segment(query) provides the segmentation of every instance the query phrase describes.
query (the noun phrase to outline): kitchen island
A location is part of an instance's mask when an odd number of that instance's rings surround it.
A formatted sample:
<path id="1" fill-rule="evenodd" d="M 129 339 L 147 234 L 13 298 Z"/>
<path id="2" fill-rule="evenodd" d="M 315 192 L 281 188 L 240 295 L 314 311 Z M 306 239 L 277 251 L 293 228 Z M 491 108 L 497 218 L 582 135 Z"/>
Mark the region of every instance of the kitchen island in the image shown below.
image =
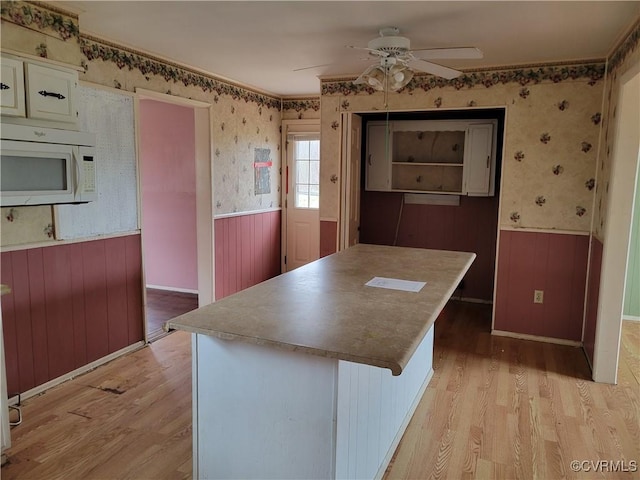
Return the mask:
<path id="1" fill-rule="evenodd" d="M 192 332 L 193 382 L 194 478 L 297 478 L 374 478 L 381 477 L 432 375 L 433 324 L 476 256 L 470 253 L 360 244 L 272 279 L 167 322 L 167 327 Z M 427 283 L 418 291 L 406 291 L 404 283 L 386 279 Z M 376 277 L 385 288 L 364 285 Z"/>

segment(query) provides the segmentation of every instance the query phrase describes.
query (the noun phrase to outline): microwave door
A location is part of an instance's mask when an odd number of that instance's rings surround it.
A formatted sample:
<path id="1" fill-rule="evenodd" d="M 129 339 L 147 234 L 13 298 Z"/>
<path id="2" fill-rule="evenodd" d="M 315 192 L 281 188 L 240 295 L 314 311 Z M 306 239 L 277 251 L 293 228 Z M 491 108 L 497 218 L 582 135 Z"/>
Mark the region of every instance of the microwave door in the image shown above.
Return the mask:
<path id="1" fill-rule="evenodd" d="M 74 202 L 73 153 L 73 147 L 66 145 L 44 144 L 29 142 L 2 140 L 1 147 L 0 174 L 0 202 L 2 206 L 36 205 L 62 203 Z"/>

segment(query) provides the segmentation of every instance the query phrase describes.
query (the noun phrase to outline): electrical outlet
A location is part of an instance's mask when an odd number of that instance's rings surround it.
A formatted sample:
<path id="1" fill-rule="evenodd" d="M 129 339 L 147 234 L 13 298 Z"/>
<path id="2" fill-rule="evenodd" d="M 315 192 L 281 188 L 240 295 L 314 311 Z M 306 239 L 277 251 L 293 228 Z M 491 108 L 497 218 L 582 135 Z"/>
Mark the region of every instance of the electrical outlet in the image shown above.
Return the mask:
<path id="1" fill-rule="evenodd" d="M 541 304 L 543 303 L 543 298 L 544 292 L 541 290 L 534 290 L 534 303 Z"/>

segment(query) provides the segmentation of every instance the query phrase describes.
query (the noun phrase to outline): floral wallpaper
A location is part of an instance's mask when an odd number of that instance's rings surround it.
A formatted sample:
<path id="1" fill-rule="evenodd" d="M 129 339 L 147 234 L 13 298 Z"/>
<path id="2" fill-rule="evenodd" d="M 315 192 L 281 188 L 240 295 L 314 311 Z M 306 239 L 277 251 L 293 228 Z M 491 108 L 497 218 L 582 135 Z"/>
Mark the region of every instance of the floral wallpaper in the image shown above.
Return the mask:
<path id="1" fill-rule="evenodd" d="M 19 207 L 4 207 L 0 209 L 0 243 L 3 247 L 7 246 L 38 242 L 45 242 L 53 240 L 55 234 L 53 224 L 52 207 L 45 204 L 45 206 Z"/>
<path id="2" fill-rule="evenodd" d="M 38 54 L 39 50 L 51 59 L 83 66 L 85 71 L 79 75 L 81 80 L 131 92 L 140 88 L 210 103 L 213 111 L 213 149 L 214 214 L 222 214 L 276 208 L 280 206 L 280 128 L 282 116 L 282 99 L 208 75 L 81 33 L 77 18 L 52 8 L 48 4 L 2 1 L 2 41 L 4 47 L 30 54 Z M 270 150 L 272 163 L 262 177 L 269 179 L 270 186 L 261 185 L 261 193 L 255 192 L 254 149 Z M 290 101 L 290 111 L 305 115 L 309 112 L 318 112 L 318 98 Z"/>
<path id="3" fill-rule="evenodd" d="M 620 76 L 639 59 L 640 22 L 636 24 L 609 57 L 606 76 L 604 63 L 546 65 L 467 72 L 457 79 L 446 80 L 427 75 L 418 75 L 400 92 L 389 94 L 386 106 L 383 93 L 373 91 L 365 85 L 353 85 L 352 78 L 322 79 L 320 97 L 277 98 L 162 60 L 81 33 L 78 17 L 47 3 L 3 0 L 0 4 L 2 44 L 5 48 L 85 67 L 81 80 L 130 91 L 137 87 L 212 103 L 214 113 L 214 201 L 216 214 L 264 209 L 280 206 L 280 127 L 282 119 L 320 118 L 322 135 L 321 152 L 323 163 L 321 174 L 322 199 L 320 213 L 323 218 L 338 218 L 341 183 L 339 163 L 340 113 L 346 111 L 458 109 L 504 106 L 506 111 L 500 226 L 505 227 L 589 231 L 593 218 L 595 235 L 601 237 L 604 228 L 611 155 Z M 270 194 L 255 194 L 254 152 L 256 148 L 271 151 Z"/>
<path id="4" fill-rule="evenodd" d="M 606 222 L 606 214 L 613 149 L 613 144 L 616 134 L 615 126 L 618 98 L 620 91 L 620 77 L 634 65 L 640 62 L 640 21 L 638 21 L 627 36 L 614 51 L 609 61 L 609 67 L 607 77 L 607 87 L 604 97 L 604 105 L 602 119 L 602 140 L 600 144 L 598 165 L 596 173 L 597 183 L 595 189 L 595 200 L 593 233 L 600 241 L 604 241 L 604 230 Z"/>
<path id="5" fill-rule="evenodd" d="M 81 54 L 79 48 L 80 33 L 77 15 L 57 9 L 53 4 L 33 3 L 1 0 L 0 5 L 0 17 L 2 21 L 1 38 L 3 47 L 8 47 L 16 51 L 51 59 L 77 66 L 81 65 Z M 25 29 L 29 30 L 29 34 L 25 36 Z"/>
<path id="6" fill-rule="evenodd" d="M 132 91 L 139 87 L 164 93 L 211 103 L 213 111 L 213 155 L 214 215 L 276 208 L 280 206 L 280 144 L 281 100 L 276 98 L 193 71 L 92 37 L 81 36 L 81 48 L 85 57 L 86 73 L 80 77 L 87 81 Z M 259 193 L 255 189 L 254 152 L 256 148 L 270 150 L 272 164 L 269 168 L 270 188 L 262 190 L 270 193 Z"/>
<path id="7" fill-rule="evenodd" d="M 590 227 L 600 125 L 605 64 L 566 65 L 483 71 L 464 74 L 459 79 L 448 80 L 422 75 L 398 93 L 388 93 L 388 110 L 421 110 L 456 109 L 504 106 L 506 110 L 502 178 L 500 223 L 501 227 L 552 229 L 588 232 Z M 340 112 L 385 110 L 384 93 L 353 85 L 351 80 L 323 80 L 321 108 L 322 129 L 321 216 L 338 218 L 340 182 L 331 182 L 332 175 L 339 175 Z"/>

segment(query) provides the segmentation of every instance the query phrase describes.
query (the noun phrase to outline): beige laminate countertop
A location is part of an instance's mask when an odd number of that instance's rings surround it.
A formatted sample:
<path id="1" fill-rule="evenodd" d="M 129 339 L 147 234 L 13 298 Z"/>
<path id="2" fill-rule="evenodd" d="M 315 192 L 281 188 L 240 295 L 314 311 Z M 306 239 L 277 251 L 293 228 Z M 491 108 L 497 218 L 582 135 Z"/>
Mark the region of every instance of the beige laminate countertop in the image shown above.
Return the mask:
<path id="1" fill-rule="evenodd" d="M 167 327 L 215 337 L 226 340 L 237 340 L 391 369 L 394 376 L 400 374 L 475 258 L 473 253 L 360 244 L 326 257 L 168 321 Z M 418 293 L 364 286 L 373 276 L 426 282 L 426 286 Z"/>

